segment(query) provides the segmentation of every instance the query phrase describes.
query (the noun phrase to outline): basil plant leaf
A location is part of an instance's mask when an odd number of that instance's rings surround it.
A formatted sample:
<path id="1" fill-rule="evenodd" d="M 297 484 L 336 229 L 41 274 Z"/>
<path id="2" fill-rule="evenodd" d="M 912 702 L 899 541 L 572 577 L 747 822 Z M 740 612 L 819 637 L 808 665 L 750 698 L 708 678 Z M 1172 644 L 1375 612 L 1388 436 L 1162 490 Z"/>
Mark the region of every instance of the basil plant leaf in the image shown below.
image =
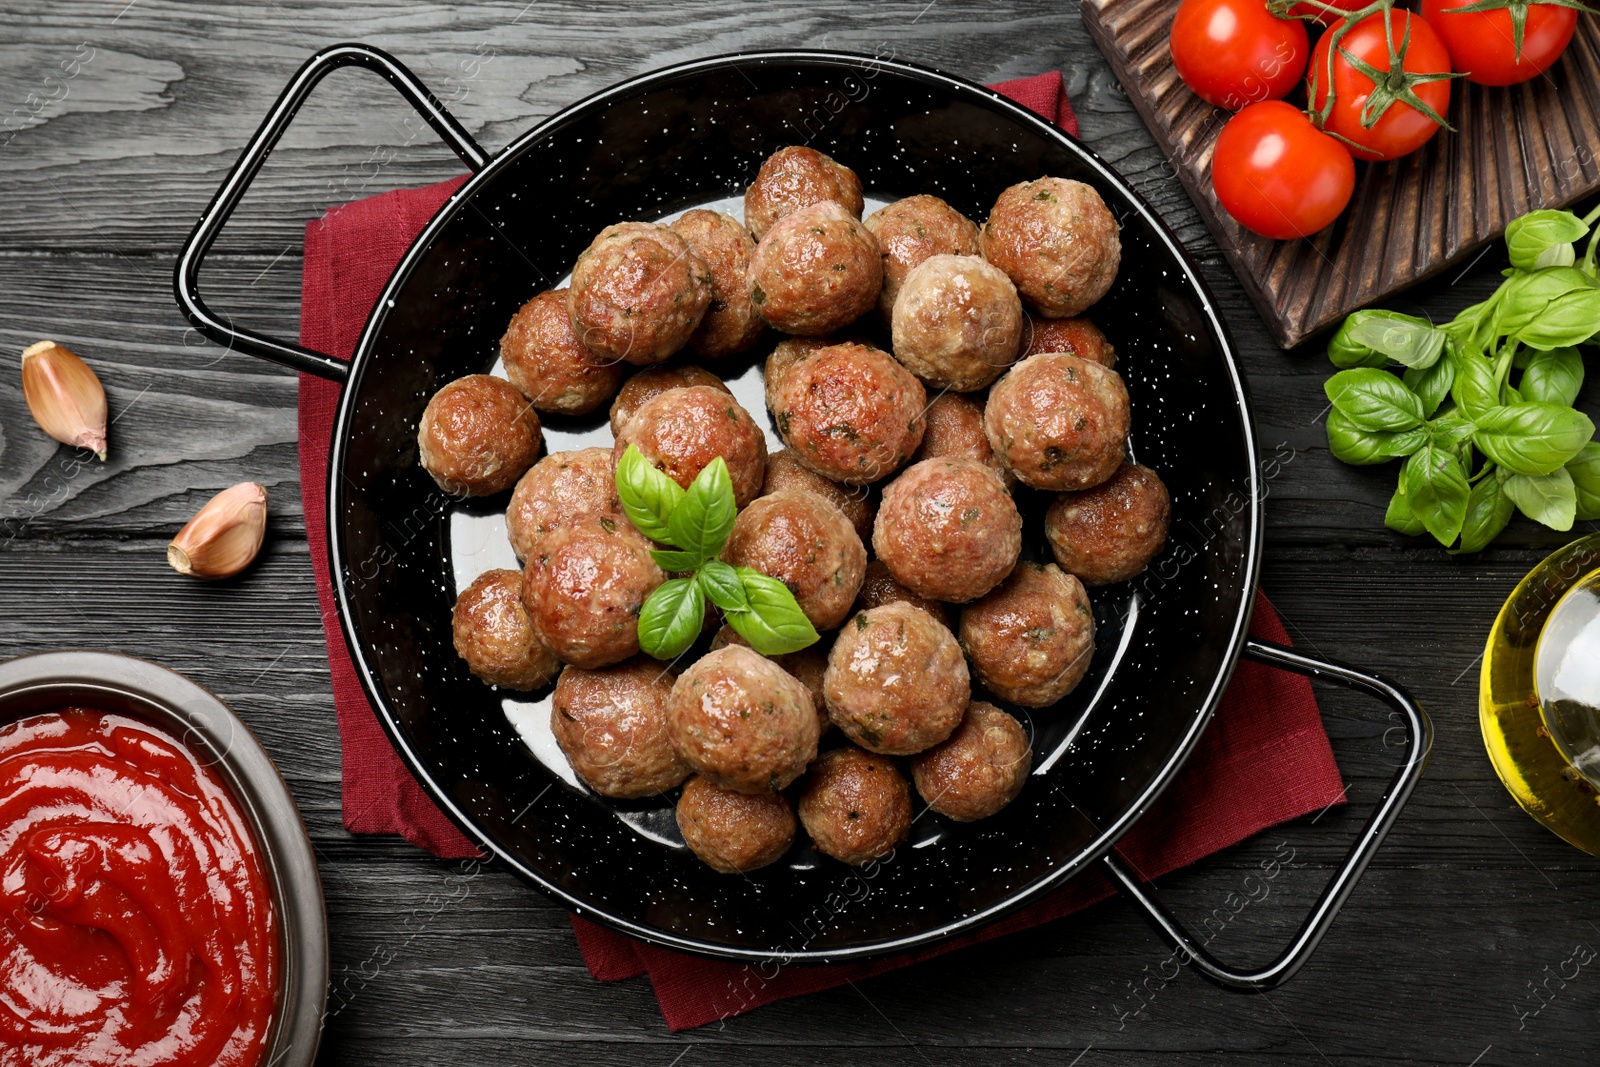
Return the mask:
<path id="1" fill-rule="evenodd" d="M 1343 413 L 1358 428 L 1371 431 L 1404 431 L 1416 428 L 1423 424 L 1422 403 L 1418 396 L 1405 387 L 1399 378 L 1389 372 L 1370 368 L 1357 368 L 1337 372 L 1325 384 L 1325 392 L 1335 409 Z"/>
<path id="2" fill-rule="evenodd" d="M 1463 528 L 1470 490 L 1465 474 L 1455 452 L 1430 444 L 1410 455 L 1402 471 L 1406 498 L 1414 516 L 1440 543 L 1447 546 L 1454 543 Z"/>
<path id="3" fill-rule="evenodd" d="M 1470 440 L 1476 428 L 1474 423 L 1452 410 L 1427 424 L 1426 428 L 1429 438 L 1440 447 L 1450 448 Z"/>
<path id="4" fill-rule="evenodd" d="M 1512 473 L 1536 477 L 1551 474 L 1574 458 L 1593 437 L 1595 428 L 1588 416 L 1568 406 L 1539 402 L 1532 402 L 1497 408 L 1474 418 L 1477 428 L 1472 441 L 1485 456 Z"/>
<path id="5" fill-rule="evenodd" d="M 692 578 L 671 579 L 658 587 L 644 602 L 639 616 L 638 633 L 641 649 L 652 657 L 670 661 L 688 650 L 701 633 L 704 621 L 705 599 L 699 584 Z"/>
<path id="6" fill-rule="evenodd" d="M 698 573 L 698 579 L 706 596 L 716 607 L 729 614 L 750 611 L 751 606 L 739 575 L 734 567 L 720 560 L 707 560 Z"/>
<path id="7" fill-rule="evenodd" d="M 1576 514 L 1576 491 L 1573 477 L 1564 467 L 1548 475 L 1533 477 L 1522 475 L 1513 475 L 1505 479 L 1504 489 L 1506 496 L 1528 517 L 1558 531 L 1571 530 Z"/>
<path id="8" fill-rule="evenodd" d="M 749 568 L 739 566 L 736 570 L 750 606 L 748 611 L 728 613 L 727 623 L 747 641 L 756 652 L 767 656 L 783 655 L 807 647 L 819 639 L 816 630 L 800 608 L 792 593 L 782 582 Z"/>
<path id="9" fill-rule="evenodd" d="M 628 518 L 639 532 L 654 541 L 679 547 L 671 536 L 669 519 L 686 493 L 681 486 L 654 466 L 635 446 L 630 445 L 618 462 L 615 478 L 618 495 Z"/>
<path id="10" fill-rule="evenodd" d="M 694 553 L 676 549 L 668 550 L 655 549 L 651 551 L 652 558 L 661 569 L 669 573 L 685 574 L 696 570 L 701 561 Z"/>
<path id="11" fill-rule="evenodd" d="M 1325 423 L 1330 450 L 1342 462 L 1353 465 L 1371 465 L 1385 462 L 1398 456 L 1407 455 L 1429 441 L 1428 432 L 1422 428 L 1401 432 L 1371 431 L 1361 429 L 1339 410 L 1330 411 Z"/>
<path id="12" fill-rule="evenodd" d="M 673 544 L 696 556 L 700 562 L 716 558 L 721 551 L 737 517 L 737 508 L 727 463 L 719 456 L 701 470 L 669 518 Z"/>
<path id="13" fill-rule="evenodd" d="M 1525 350 L 1530 355 L 1524 373 L 1518 384 L 1518 393 L 1526 400 L 1572 406 L 1581 388 L 1584 378 L 1584 365 L 1582 355 L 1573 347 L 1561 347 L 1547 351 Z"/>
<path id="14" fill-rule="evenodd" d="M 1512 334 L 1515 339 L 1532 348 L 1549 350 L 1583 343 L 1600 331 L 1600 287 L 1587 290 L 1570 292 L 1550 301 L 1538 317 Z"/>
<path id="15" fill-rule="evenodd" d="M 1600 443 L 1590 441 L 1565 468 L 1573 479 L 1575 488 L 1575 518 L 1584 521 L 1600 520 Z"/>
<path id="16" fill-rule="evenodd" d="M 1501 334 L 1516 337 L 1543 317 L 1551 303 L 1570 294 L 1595 291 L 1595 280 L 1575 267 L 1550 267 L 1513 275 L 1500 289 L 1495 329 Z M 1558 347 L 1540 345 L 1536 347 Z"/>
<path id="17" fill-rule="evenodd" d="M 1500 406 L 1499 390 L 1493 364 L 1484 356 L 1474 352 L 1467 352 L 1460 355 L 1451 391 L 1451 395 L 1457 407 L 1470 418 Z"/>
<path id="18" fill-rule="evenodd" d="M 1417 394 L 1422 403 L 1422 410 L 1425 418 L 1431 418 L 1450 392 L 1456 376 L 1456 359 L 1448 348 L 1445 355 L 1428 368 L 1408 368 L 1402 376 L 1403 384 Z"/>
<path id="19" fill-rule="evenodd" d="M 1571 265 L 1574 259 L 1571 244 L 1588 234 L 1588 226 L 1570 211 L 1541 210 L 1526 214 L 1511 222 L 1506 231 L 1506 243 L 1512 267 L 1528 271 L 1551 265 Z M 1554 258 L 1564 258 L 1566 263 L 1558 264 L 1541 261 L 1550 259 L 1552 251 L 1563 247 L 1567 249 L 1564 257 L 1558 251 Z"/>
<path id="20" fill-rule="evenodd" d="M 1414 515 L 1405 494 L 1405 480 L 1402 476 L 1387 508 L 1384 520 L 1385 526 L 1397 532 L 1410 536 L 1417 536 L 1426 532 L 1426 527 Z"/>
<path id="21" fill-rule="evenodd" d="M 1452 554 L 1471 554 L 1479 552 L 1495 539 L 1510 521 L 1516 508 L 1505 492 L 1503 472 L 1496 468 L 1490 470 L 1473 485 L 1468 500 L 1459 546 L 1451 550 Z"/>
<path id="22" fill-rule="evenodd" d="M 1392 361 L 1411 368 L 1428 368 L 1436 363 L 1444 349 L 1446 334 L 1436 329 L 1425 319 L 1385 310 L 1367 310 L 1354 313 L 1347 318 L 1329 343 L 1329 359 L 1337 366 L 1348 368 L 1361 367 L 1381 367 Z"/>

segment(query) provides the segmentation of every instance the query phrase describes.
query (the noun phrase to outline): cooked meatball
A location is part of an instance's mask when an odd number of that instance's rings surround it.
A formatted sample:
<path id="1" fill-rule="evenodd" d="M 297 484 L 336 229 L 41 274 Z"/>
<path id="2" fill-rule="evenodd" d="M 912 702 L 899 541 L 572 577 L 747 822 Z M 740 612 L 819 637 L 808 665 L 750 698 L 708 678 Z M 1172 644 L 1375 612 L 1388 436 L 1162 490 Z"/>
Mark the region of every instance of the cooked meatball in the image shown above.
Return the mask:
<path id="1" fill-rule="evenodd" d="M 801 682 L 809 691 L 818 716 L 819 734 L 825 734 L 834 726 L 828 717 L 823 692 L 823 680 L 827 665 L 826 651 L 818 644 L 794 652 L 767 657 Z M 709 648 L 713 651 L 731 645 L 750 647 L 745 638 L 725 623 L 716 632 Z"/>
<path id="2" fill-rule="evenodd" d="M 576 774 L 598 793 L 611 798 L 636 798 L 658 794 L 679 785 L 689 773 L 689 768 L 675 753 L 667 733 L 667 705 L 674 679 L 662 664 L 642 656 L 618 664 L 593 670 L 568 666 L 562 671 L 552 698 L 551 729 Z"/>
<path id="3" fill-rule="evenodd" d="M 924 409 L 927 397 L 920 382 L 888 354 L 861 344 L 843 343 L 813 352 L 790 367 L 780 379 L 776 393 L 769 400 L 780 435 L 799 461 L 826 478 L 852 485 L 864 485 L 879 480 L 904 464 L 920 443 L 925 428 Z"/>
<path id="4" fill-rule="evenodd" d="M 595 447 L 572 452 L 551 453 L 529 470 L 515 486 L 506 515 L 508 536 L 517 557 L 524 561 L 537 554 L 544 539 L 577 518 L 605 515 L 615 518 L 624 515 L 615 487 L 613 457 L 610 449 Z"/>
<path id="5" fill-rule="evenodd" d="M 1115 350 L 1095 324 L 1085 317 L 1049 319 L 1026 315 L 1020 356 L 1025 357 L 1041 353 L 1056 352 L 1074 355 L 1113 369 L 1116 361 Z"/>
<path id="6" fill-rule="evenodd" d="M 603 515 L 569 522 L 545 539 L 538 553 L 526 562 L 523 599 L 541 642 L 565 663 L 591 670 L 619 662 L 639 652 L 637 619 L 644 601 L 667 578 L 650 555 L 650 543 L 624 519 Z"/>
<path id="7" fill-rule="evenodd" d="M 624 360 L 638 366 L 662 361 L 684 346 L 699 324 L 711 300 L 713 276 L 707 263 L 692 251 L 683 237 L 667 227 L 646 223 L 626 222 L 606 227 L 579 256 L 573 268 L 568 296 L 568 309 L 573 329 L 582 345 L 603 361 Z"/>
<path id="8" fill-rule="evenodd" d="M 960 727 L 944 742 L 909 761 L 915 788 L 931 809 L 959 822 L 977 821 L 993 815 L 1012 802 L 1021 791 L 1032 765 L 1032 754 L 1026 732 L 1013 716 L 987 702 L 975 701 L 969 705 Z"/>
<path id="9" fill-rule="evenodd" d="M 1058 564 L 1091 587 L 1127 580 L 1142 571 L 1165 545 L 1170 517 L 1170 501 L 1167 489 L 1154 470 L 1125 461 L 1111 478 L 1088 490 L 1061 494 L 1046 513 L 1045 530 Z"/>
<path id="10" fill-rule="evenodd" d="M 875 560 L 868 564 L 855 605 L 856 611 L 866 611 L 889 603 L 904 602 L 922 610 L 948 629 L 956 624 L 949 607 L 942 602 L 918 596 L 896 581 L 883 560 Z"/>
<path id="11" fill-rule="evenodd" d="M 835 506 L 816 494 L 790 491 L 761 496 L 738 514 L 721 557 L 731 565 L 748 567 L 779 580 L 793 593 L 802 612 L 818 631 L 836 627 L 849 615 L 866 568 L 866 550 L 847 517 Z"/>
<path id="12" fill-rule="evenodd" d="M 925 612 L 905 602 L 893 602 L 858 614 L 841 629 L 831 651 L 823 691 L 832 721 L 860 746 L 885 755 L 906 755 L 924 750 L 945 739 L 959 722 L 971 695 L 967 664 L 955 636 Z"/>
<path id="13" fill-rule="evenodd" d="M 686 489 L 702 469 L 720 456 L 727 462 L 738 507 L 745 507 L 759 495 L 765 472 L 766 454 L 765 435 L 728 391 L 707 386 L 692 386 L 663 392 L 646 402 L 623 427 L 616 440 L 615 456 L 618 460 L 632 443 L 646 458 Z"/>
<path id="14" fill-rule="evenodd" d="M 848 212 L 859 218 L 864 206 L 860 181 L 854 172 L 821 152 L 802 146 L 790 146 L 779 150 L 764 161 L 754 182 L 747 188 L 744 198 L 745 224 L 758 241 L 779 220 L 806 206 L 825 201 L 837 202 Z"/>
<path id="15" fill-rule="evenodd" d="M 746 275 L 756 242 L 747 229 L 731 216 L 697 208 L 686 213 L 669 225 L 710 268 L 711 296 L 705 315 L 688 341 L 688 348 L 707 358 L 726 356 L 749 348 L 763 333 L 765 324 L 750 298 Z"/>
<path id="16" fill-rule="evenodd" d="M 776 345 L 765 361 L 763 376 L 765 397 L 769 409 L 776 411 L 775 401 L 780 394 L 781 382 L 788 371 L 811 354 L 830 347 L 839 342 L 825 338 L 803 337 L 788 337 Z"/>
<path id="17" fill-rule="evenodd" d="M 912 463 L 931 458 L 958 458 L 975 460 L 995 469 L 1010 488 L 1014 485 L 1015 478 L 995 454 L 983 430 L 983 406 L 968 396 L 947 392 L 939 395 L 929 404 L 925 414 L 926 428 L 921 444 L 912 457 Z"/>
<path id="18" fill-rule="evenodd" d="M 826 500 L 842 511 L 864 544 L 870 537 L 876 505 L 869 491 L 863 487 L 844 487 L 814 472 L 801 463 L 792 450 L 783 449 L 768 455 L 765 479 L 762 488 L 763 496 L 785 491 L 812 493 Z"/>
<path id="19" fill-rule="evenodd" d="M 1094 652 L 1094 619 L 1089 599 L 1080 581 L 1054 565 L 1022 562 L 1000 587 L 962 611 L 960 638 L 978 681 L 999 697 L 1028 707 L 1044 707 L 1055 703 L 1074 689 L 1087 670 Z"/>
<path id="20" fill-rule="evenodd" d="M 687 781 L 676 807 L 676 820 L 685 843 L 696 856 L 720 873 L 741 873 L 769 865 L 781 857 L 792 844 L 798 824 L 790 803 L 781 793 L 748 794 L 725 789 L 698 775 Z"/>
<path id="21" fill-rule="evenodd" d="M 886 321 L 891 318 L 896 299 L 907 275 L 928 257 L 941 254 L 972 256 L 980 254 L 979 228 L 938 196 L 920 194 L 894 202 L 868 216 L 863 222 L 879 241 L 884 263 L 884 283 L 879 302 L 879 310 Z"/>
<path id="22" fill-rule="evenodd" d="M 1097 191 L 1082 182 L 1046 177 L 1014 185 L 1002 192 L 981 232 L 983 256 L 1009 276 L 1025 300 L 1043 317 L 1058 318 L 1079 315 L 1108 291 L 1120 266 L 1120 227 Z"/>
<path id="23" fill-rule="evenodd" d="M 860 221 L 835 202 L 828 201 L 804 207 L 776 223 L 761 240 L 751 258 L 747 280 L 751 298 L 767 323 L 786 333 L 820 337 L 848 325 L 875 306 L 882 286 L 882 264 L 877 241 Z"/>
<path id="24" fill-rule="evenodd" d="M 1131 419 L 1127 389 L 1119 375 L 1098 364 L 1065 354 L 1040 354 L 1021 361 L 992 388 L 985 410 L 985 433 L 996 454 L 1021 482 L 1036 488 L 1051 490 L 1080 490 L 1109 479 L 1122 463 Z"/>
<path id="25" fill-rule="evenodd" d="M 641 369 L 625 381 L 610 408 L 610 427 L 614 437 L 619 435 L 629 419 L 648 401 L 669 390 L 694 386 L 707 386 L 731 395 L 731 391 L 720 377 L 704 368 L 690 364 L 678 364 L 667 366 L 654 366 Z"/>
<path id="26" fill-rule="evenodd" d="M 477 373 L 456 379 L 438 390 L 429 401 L 420 420 L 417 437 L 420 463 L 442 489 L 454 495 L 479 496 L 495 494 L 511 487 L 532 466 L 538 454 L 542 438 L 538 417 L 523 395 L 507 380 Z"/>
<path id="27" fill-rule="evenodd" d="M 928 385 L 968 393 L 989 385 L 1016 360 L 1024 315 L 1014 286 L 1003 272 L 976 256 L 938 255 L 929 257 L 907 275 L 895 306 L 892 319 L 893 349 L 896 357 Z"/>
<path id="28" fill-rule="evenodd" d="M 567 289 L 544 291 L 529 301 L 515 314 L 500 341 L 500 354 L 510 381 L 538 411 L 575 415 L 589 413 L 616 393 L 623 374 L 619 364 L 593 356 L 578 341 L 566 308 Z"/>
<path id="29" fill-rule="evenodd" d="M 912 820 L 910 792 L 905 778 L 890 759 L 846 746 L 823 753 L 808 775 L 798 802 L 799 817 L 818 850 L 848 864 L 859 866 L 889 855 L 908 834 Z"/>
<path id="30" fill-rule="evenodd" d="M 957 603 L 969 601 L 989 591 L 1010 573 L 1020 555 L 1022 518 L 1001 477 L 991 468 L 974 460 L 941 458 L 921 461 L 907 469 L 885 489 L 872 537 L 874 550 L 900 584 L 920 596 Z"/>
<path id="31" fill-rule="evenodd" d="M 452 623 L 454 648 L 475 676 L 494 686 L 529 692 L 544 685 L 560 670 L 560 662 L 539 643 L 521 599 L 523 573 L 513 569 L 494 569 L 479 576 L 461 593 L 454 605 Z"/>
<path id="32" fill-rule="evenodd" d="M 669 703 L 668 730 L 675 748 L 694 770 L 721 787 L 747 793 L 780 791 L 797 778 L 816 755 L 819 728 L 811 696 L 803 684 L 772 661 L 745 647 L 730 645 L 704 655 L 677 678 Z"/>

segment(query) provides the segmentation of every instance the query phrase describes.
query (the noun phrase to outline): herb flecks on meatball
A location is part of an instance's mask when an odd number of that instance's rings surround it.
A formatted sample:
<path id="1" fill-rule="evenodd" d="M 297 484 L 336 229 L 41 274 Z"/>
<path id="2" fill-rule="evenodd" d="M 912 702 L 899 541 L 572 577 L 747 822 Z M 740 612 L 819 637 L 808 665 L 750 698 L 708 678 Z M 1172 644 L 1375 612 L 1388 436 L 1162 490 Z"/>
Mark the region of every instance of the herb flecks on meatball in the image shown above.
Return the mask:
<path id="1" fill-rule="evenodd" d="M 1119 268 L 1121 248 L 1119 226 L 1097 191 L 1082 182 L 1046 177 L 1008 187 L 998 198 L 982 231 L 983 256 L 1006 273 L 1031 307 L 1046 318 L 1061 318 L 1080 314 L 1107 293 Z"/>
<path id="2" fill-rule="evenodd" d="M 751 258 L 747 279 L 751 299 L 767 323 L 783 332 L 808 336 L 826 335 L 853 323 L 876 305 L 882 285 L 882 265 L 878 243 L 862 222 L 833 201 L 806 206 L 779 221 L 762 238 Z"/>
<path id="3" fill-rule="evenodd" d="M 698 326 L 710 303 L 713 285 L 711 270 L 679 234 L 664 226 L 626 221 L 606 227 L 576 260 L 568 293 L 568 310 L 577 340 L 599 359 L 645 365 L 661 362 L 683 347 Z"/>

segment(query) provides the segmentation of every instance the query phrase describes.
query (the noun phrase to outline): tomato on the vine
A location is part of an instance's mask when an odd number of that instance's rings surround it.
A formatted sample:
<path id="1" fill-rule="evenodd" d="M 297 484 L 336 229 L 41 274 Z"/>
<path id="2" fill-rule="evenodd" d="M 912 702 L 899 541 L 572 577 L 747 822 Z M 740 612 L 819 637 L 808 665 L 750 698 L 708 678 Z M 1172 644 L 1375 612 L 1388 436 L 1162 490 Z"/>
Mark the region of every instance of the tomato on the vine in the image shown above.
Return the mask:
<path id="1" fill-rule="evenodd" d="M 1391 160 L 1412 152 L 1432 137 L 1444 123 L 1450 97 L 1451 62 L 1444 44 L 1427 20 L 1404 10 L 1379 11 L 1356 23 L 1340 36 L 1337 28 L 1325 32 L 1314 49 L 1308 73 L 1310 112 L 1315 115 L 1328 110 L 1321 128 L 1349 141 L 1351 154 L 1366 160 Z M 1327 107 L 1331 41 L 1338 36 L 1338 51 L 1331 55 L 1333 104 Z"/>
<path id="2" fill-rule="evenodd" d="M 1298 3 L 1290 9 L 1289 14 L 1296 17 L 1305 16 L 1324 26 L 1329 26 L 1343 17 L 1338 13 L 1326 11 L 1321 7 L 1308 3 Z M 1320 0 L 1321 3 L 1333 7 L 1346 14 L 1356 11 L 1366 6 L 1369 0 Z"/>
<path id="3" fill-rule="evenodd" d="M 1550 3 L 1529 3 L 1524 0 L 1486 0 L 1458 0 L 1422 0 L 1420 12 L 1443 40 L 1455 68 L 1464 73 L 1468 80 L 1483 85 L 1501 86 L 1524 82 L 1544 72 L 1560 58 L 1574 35 L 1579 11 L 1574 7 Z"/>
<path id="4" fill-rule="evenodd" d="M 1351 199 L 1355 183 L 1354 162 L 1348 150 L 1334 138 L 1318 130 L 1304 113 L 1283 101 L 1265 101 L 1249 105 L 1228 121 L 1217 138 L 1212 157 L 1212 183 L 1219 202 L 1240 224 L 1258 234 L 1275 239 L 1306 237 L 1323 229 L 1335 220 Z"/>
<path id="5" fill-rule="evenodd" d="M 1304 71 L 1309 51 L 1307 31 L 1302 21 L 1277 17 L 1268 12 L 1266 0 L 1181 0 L 1169 37 L 1172 59 L 1181 79 L 1206 102 L 1235 111 L 1254 101 L 1283 98 L 1296 86 Z"/>

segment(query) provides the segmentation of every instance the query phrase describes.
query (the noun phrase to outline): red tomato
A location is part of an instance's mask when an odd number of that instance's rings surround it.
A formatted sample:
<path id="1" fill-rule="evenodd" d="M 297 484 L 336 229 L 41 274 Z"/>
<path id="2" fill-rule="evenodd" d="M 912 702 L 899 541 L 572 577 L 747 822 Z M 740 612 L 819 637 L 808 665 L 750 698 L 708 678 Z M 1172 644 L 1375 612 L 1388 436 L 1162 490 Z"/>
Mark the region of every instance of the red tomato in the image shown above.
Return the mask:
<path id="1" fill-rule="evenodd" d="M 1456 10 L 1477 0 L 1422 0 L 1420 13 L 1444 41 L 1455 69 L 1465 72 L 1468 80 L 1479 84 L 1500 86 L 1520 83 L 1541 74 L 1558 60 L 1573 37 L 1579 13 L 1576 9 L 1541 3 L 1527 4 L 1520 58 L 1516 49 L 1512 16 L 1508 7 L 1467 13 Z"/>
<path id="2" fill-rule="evenodd" d="M 1342 16 L 1327 12 L 1306 3 L 1300 3 L 1291 8 L 1289 13 L 1293 16 L 1308 16 L 1324 26 L 1330 25 Z M 1337 8 L 1343 12 L 1350 13 L 1368 5 L 1368 0 L 1322 0 L 1322 2 Z M 1463 2 L 1476 2 L 1476 0 L 1463 0 Z"/>
<path id="3" fill-rule="evenodd" d="M 1218 137 L 1212 157 L 1212 185 L 1220 203 L 1241 225 L 1268 238 L 1287 239 L 1308 236 L 1329 226 L 1348 204 L 1355 186 L 1354 159 L 1341 143 L 1317 129 L 1304 113 L 1281 100 L 1251 104 L 1229 120 Z"/>
<path id="4" fill-rule="evenodd" d="M 1170 35 L 1170 51 L 1179 76 L 1202 100 L 1234 111 L 1253 101 L 1282 98 L 1294 88 L 1304 71 L 1309 51 L 1307 33 L 1302 21 L 1277 18 L 1267 10 L 1266 0 L 1181 0 Z"/>
<path id="5" fill-rule="evenodd" d="M 1449 107 L 1450 79 L 1433 77 L 1451 72 L 1450 57 L 1441 39 L 1425 19 L 1405 11 L 1377 12 L 1352 26 L 1339 42 L 1340 50 L 1383 73 L 1397 66 L 1406 74 L 1429 80 L 1408 79 L 1407 90 L 1442 118 Z M 1355 68 L 1343 55 L 1335 55 L 1331 64 L 1335 102 L 1322 128 L 1355 143 L 1349 150 L 1357 159 L 1388 160 L 1413 152 L 1441 128 L 1437 122 L 1402 99 L 1396 99 L 1370 129 L 1362 124 L 1362 112 L 1375 88 L 1373 80 Z M 1326 101 L 1329 43 L 1336 31 L 1324 32 L 1312 54 L 1308 78 L 1311 113 L 1318 113 Z M 1392 16 L 1392 38 L 1397 54 L 1405 41 L 1403 61 L 1392 65 L 1384 19 Z"/>

